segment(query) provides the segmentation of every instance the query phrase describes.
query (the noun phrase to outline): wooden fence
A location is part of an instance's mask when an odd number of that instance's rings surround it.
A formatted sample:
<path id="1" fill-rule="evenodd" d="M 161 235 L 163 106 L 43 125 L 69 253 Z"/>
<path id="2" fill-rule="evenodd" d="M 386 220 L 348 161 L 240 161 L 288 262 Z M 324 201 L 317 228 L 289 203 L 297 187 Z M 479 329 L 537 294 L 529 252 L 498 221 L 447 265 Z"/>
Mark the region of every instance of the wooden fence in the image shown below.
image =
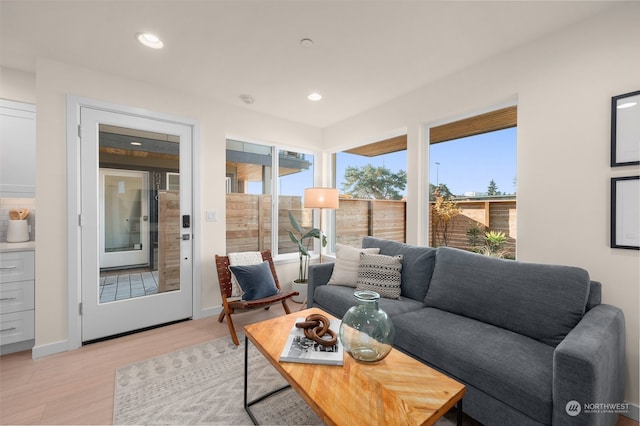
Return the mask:
<path id="1" fill-rule="evenodd" d="M 340 207 L 336 211 L 336 242 L 345 245 L 360 247 L 363 238 L 368 235 L 405 243 L 406 227 L 406 201 L 384 200 L 340 199 Z M 272 228 L 272 220 L 271 195 L 258 195 L 230 193 L 226 195 L 227 226 L 226 230 L 227 252 L 249 251 L 262 250 L 271 246 Z M 488 230 L 503 231 L 508 238 L 505 248 L 510 255 L 515 255 L 516 231 L 516 200 L 479 200 L 477 201 L 457 201 L 462 213 L 455 217 L 449 231 L 449 246 L 470 250 L 470 246 L 467 232 L 473 225 L 479 225 L 483 231 Z M 287 230 L 291 229 L 288 213 L 292 211 L 301 225 L 307 230 L 313 224 L 313 209 L 303 209 L 301 196 L 280 196 L 278 215 L 278 253 L 297 252 L 296 246 L 290 240 Z M 442 243 L 432 233 L 433 222 L 430 227 L 429 245 L 436 247 Z"/>
<path id="2" fill-rule="evenodd" d="M 227 253 L 246 251 L 260 251 L 271 247 L 272 231 L 272 196 L 235 193 L 227 193 L 226 198 L 226 231 Z M 288 253 L 297 252 L 297 246 L 291 240 L 287 231 L 292 228 L 289 219 L 289 211 L 293 212 L 299 224 L 305 228 L 310 228 L 313 222 L 312 217 L 313 213 L 311 209 L 302 209 L 301 196 L 279 196 L 278 223 L 278 253 Z"/>
<path id="3" fill-rule="evenodd" d="M 336 212 L 337 243 L 361 247 L 362 237 L 369 235 L 402 242 L 405 242 L 406 203 L 402 201 L 374 200 L 340 199 L 340 207 Z M 250 251 L 262 250 L 271 246 L 272 231 L 271 220 L 272 216 L 271 195 L 258 195 L 234 193 L 227 193 L 226 198 L 226 230 L 227 252 Z M 314 209 L 303 209 L 301 196 L 279 196 L 278 215 L 278 253 L 297 253 L 297 246 L 291 241 L 287 230 L 292 229 L 289 219 L 289 211 L 293 212 L 299 224 L 306 229 L 312 228 Z"/>
<path id="4" fill-rule="evenodd" d="M 406 202 L 402 201 L 388 200 L 341 199 L 338 210 L 336 210 L 336 243 L 360 248 L 364 236 L 371 236 L 405 243 L 406 227 Z"/>
<path id="5" fill-rule="evenodd" d="M 517 228 L 516 223 L 517 215 L 516 200 L 477 200 L 472 201 L 456 201 L 457 205 L 461 209 L 461 213 L 454 218 L 449 226 L 448 246 L 468 250 L 472 249 L 467 232 L 474 226 L 479 226 L 482 231 L 480 235 L 480 242 L 483 242 L 484 232 L 490 230 L 503 232 L 507 238 L 504 248 L 510 257 L 515 257 L 515 248 L 517 236 Z M 441 245 L 441 237 L 434 234 L 434 222 L 432 214 L 429 238 L 429 245 L 435 247 Z"/>

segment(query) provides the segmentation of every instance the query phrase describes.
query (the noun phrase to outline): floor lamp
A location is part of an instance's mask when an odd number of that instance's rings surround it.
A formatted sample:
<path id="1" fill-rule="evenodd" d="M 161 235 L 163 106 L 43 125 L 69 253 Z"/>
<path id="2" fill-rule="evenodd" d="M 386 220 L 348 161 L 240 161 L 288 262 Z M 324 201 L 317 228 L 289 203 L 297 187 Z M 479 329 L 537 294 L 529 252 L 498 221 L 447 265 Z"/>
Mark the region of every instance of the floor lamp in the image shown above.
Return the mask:
<path id="1" fill-rule="evenodd" d="M 338 190 L 335 188 L 330 188 L 316 187 L 314 188 L 308 188 L 304 190 L 304 208 L 316 208 L 320 209 L 320 225 L 319 229 L 322 236 L 323 229 L 322 227 L 323 209 L 337 209 L 339 206 L 339 201 Z M 319 262 L 322 262 L 322 245 L 321 243 L 319 258 Z"/>
<path id="2" fill-rule="evenodd" d="M 322 209 L 337 209 L 339 206 L 339 199 L 338 190 L 335 188 L 328 188 L 316 187 L 314 188 L 307 188 L 304 192 L 304 208 L 316 208 L 320 209 L 320 226 L 319 228 L 321 236 L 323 231 L 322 224 Z M 322 244 L 320 244 L 319 262 L 322 263 Z M 307 304 L 307 298 L 306 296 L 300 310 L 304 309 Z"/>

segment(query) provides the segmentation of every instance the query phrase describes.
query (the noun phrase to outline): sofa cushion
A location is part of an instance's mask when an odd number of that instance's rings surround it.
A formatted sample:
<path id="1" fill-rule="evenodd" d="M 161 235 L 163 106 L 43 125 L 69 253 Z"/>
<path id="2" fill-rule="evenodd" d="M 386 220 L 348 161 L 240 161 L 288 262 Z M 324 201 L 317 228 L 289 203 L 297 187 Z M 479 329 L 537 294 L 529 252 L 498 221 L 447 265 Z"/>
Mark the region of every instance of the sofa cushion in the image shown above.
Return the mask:
<path id="1" fill-rule="evenodd" d="M 398 255 L 403 255 L 403 265 L 401 275 L 401 296 L 421 301 L 424 300 L 434 268 L 436 249 L 425 247 L 417 246 L 371 237 L 364 237 L 362 244 L 362 248 L 369 248 L 376 247 L 380 248 L 380 254 L 391 256 Z"/>
<path id="2" fill-rule="evenodd" d="M 323 285 L 316 287 L 313 297 L 314 305 L 341 319 L 349 308 L 355 305 L 356 301 L 354 294 L 355 289 L 350 287 L 342 286 L 336 286 Z M 423 308 L 425 303 L 407 298 L 393 299 L 381 298 L 378 302 L 379 308 L 386 312 L 391 317 L 404 313 Z"/>
<path id="3" fill-rule="evenodd" d="M 544 424 L 551 424 L 552 410 L 553 347 L 513 332 L 468 318 L 433 308 L 426 308 L 395 316 L 393 320 L 396 331 L 395 346 L 421 359 L 437 369 L 494 397 L 498 400 Z"/>
<path id="4" fill-rule="evenodd" d="M 382 298 L 399 299 L 401 292 L 401 283 L 402 255 L 389 256 L 378 254 L 373 254 L 361 253 L 357 282 L 357 290 L 373 291 L 378 293 Z"/>
<path id="5" fill-rule="evenodd" d="M 589 294 L 590 282 L 588 274 L 585 270 L 575 267 L 539 264 L 494 258 L 447 247 L 439 247 L 437 251 L 437 261 L 425 301 L 427 306 L 458 314 L 507 329 L 535 339 L 552 346 L 558 345 L 583 317 Z"/>
<path id="6" fill-rule="evenodd" d="M 353 287 L 355 288 L 357 284 L 358 273 L 360 261 L 360 253 L 379 254 L 379 248 L 372 248 L 366 249 L 356 248 L 340 244 L 336 244 L 336 259 L 335 259 L 333 271 L 328 283 L 330 285 L 341 285 Z"/>

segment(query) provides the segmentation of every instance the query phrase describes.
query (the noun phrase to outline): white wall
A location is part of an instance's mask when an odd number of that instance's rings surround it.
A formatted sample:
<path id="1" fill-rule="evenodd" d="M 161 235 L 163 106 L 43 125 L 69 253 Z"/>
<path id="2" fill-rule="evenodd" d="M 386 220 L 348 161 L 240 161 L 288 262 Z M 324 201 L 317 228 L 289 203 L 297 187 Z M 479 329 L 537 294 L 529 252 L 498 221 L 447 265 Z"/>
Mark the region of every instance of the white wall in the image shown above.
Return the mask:
<path id="1" fill-rule="evenodd" d="M 627 369 L 626 400 L 638 404 L 640 263 L 638 251 L 609 248 L 610 177 L 639 175 L 640 167 L 610 168 L 609 163 L 610 137 L 610 97 L 640 89 L 640 3 L 627 3 L 606 14 L 470 68 L 374 109 L 326 129 L 324 140 L 326 151 L 339 150 L 373 140 L 395 129 L 406 127 L 408 132 L 408 241 L 423 242 L 424 198 L 428 164 L 423 126 L 458 118 L 516 101 L 518 106 L 518 231 L 517 256 L 522 260 L 579 266 L 588 270 L 592 279 L 603 282 L 603 301 L 624 309 L 627 331 Z"/>
<path id="2" fill-rule="evenodd" d="M 201 218 L 206 210 L 217 210 L 219 222 L 201 222 L 201 233 L 195 237 L 202 254 L 201 264 L 202 310 L 219 307 L 221 302 L 215 274 L 214 253 L 225 253 L 225 139 L 227 134 L 281 143 L 294 147 L 317 147 L 321 145 L 321 130 L 256 113 L 244 108 L 223 105 L 170 90 L 46 59 L 38 58 L 35 76 L 3 68 L 3 89 L 0 94 L 15 100 L 37 102 L 38 111 L 37 132 L 37 200 L 39 200 L 36 275 L 36 347 L 56 346 L 67 340 L 67 224 L 66 191 L 67 186 L 66 143 L 66 121 L 65 104 L 67 94 L 188 118 L 200 123 L 200 176 L 194 177 L 200 180 L 201 193 L 195 196 L 201 200 Z M 31 76 L 32 85 L 23 84 Z"/>
<path id="3" fill-rule="evenodd" d="M 35 82 L 35 75 L 33 74 L 9 68 L 2 67 L 0 70 L 0 98 L 34 104 L 36 103 Z"/>

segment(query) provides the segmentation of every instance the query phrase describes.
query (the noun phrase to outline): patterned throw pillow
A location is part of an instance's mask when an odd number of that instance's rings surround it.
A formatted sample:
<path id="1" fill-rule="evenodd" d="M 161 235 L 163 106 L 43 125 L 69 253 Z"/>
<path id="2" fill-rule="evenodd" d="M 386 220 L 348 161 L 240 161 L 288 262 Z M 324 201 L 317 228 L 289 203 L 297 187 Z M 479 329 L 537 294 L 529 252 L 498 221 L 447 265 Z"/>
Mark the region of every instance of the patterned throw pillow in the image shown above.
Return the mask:
<path id="1" fill-rule="evenodd" d="M 382 297 L 393 299 L 399 299 L 401 292 L 401 285 L 402 255 L 391 256 L 361 253 L 360 260 L 357 283 L 357 290 L 368 290 L 377 292 Z"/>

